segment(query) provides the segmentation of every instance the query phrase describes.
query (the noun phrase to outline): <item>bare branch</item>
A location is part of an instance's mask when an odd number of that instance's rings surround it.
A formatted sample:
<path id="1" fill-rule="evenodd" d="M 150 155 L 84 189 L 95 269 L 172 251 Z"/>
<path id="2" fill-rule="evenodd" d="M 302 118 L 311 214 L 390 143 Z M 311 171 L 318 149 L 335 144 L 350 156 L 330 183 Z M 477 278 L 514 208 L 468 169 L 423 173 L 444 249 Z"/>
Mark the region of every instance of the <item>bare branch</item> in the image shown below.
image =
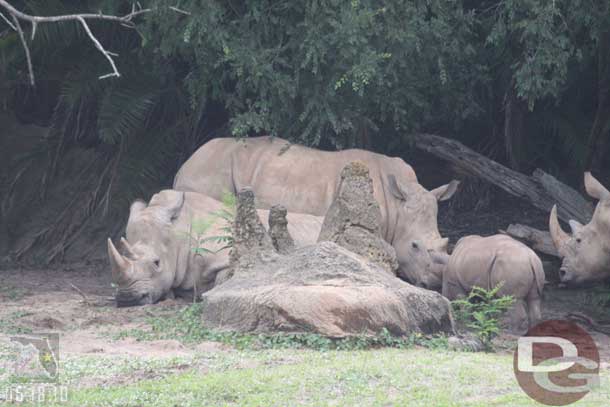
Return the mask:
<path id="1" fill-rule="evenodd" d="M 11 22 L 4 14 L 0 12 L 0 18 L 2 18 L 13 30 L 17 31 L 17 28 Z"/>
<path id="2" fill-rule="evenodd" d="M 31 57 L 30 50 L 26 40 L 25 36 L 18 19 L 15 15 L 12 15 L 14 24 L 19 35 L 26 57 L 27 62 L 30 81 L 31 86 L 35 86 L 35 79 Z"/>
<path id="3" fill-rule="evenodd" d="M 97 19 L 121 22 L 131 21 L 135 17 L 152 11 L 152 9 L 139 9 L 124 16 L 117 16 L 89 13 L 73 14 L 54 16 L 33 16 L 22 12 L 16 9 L 6 0 L 0 0 L 0 6 L 7 10 L 9 14 L 17 17 L 18 19 L 28 21 L 32 23 L 57 22 L 78 20 L 78 18 L 91 19 Z"/>
<path id="4" fill-rule="evenodd" d="M 99 79 L 106 78 L 115 76 L 116 77 L 120 77 L 120 74 L 110 53 L 104 49 L 101 44 L 93 34 L 90 29 L 84 18 L 79 16 L 77 18 L 81 23 L 86 32 L 96 47 L 106 58 L 109 62 L 112 68 L 113 73 L 104 75 Z"/>
<path id="5" fill-rule="evenodd" d="M 136 17 L 153 11 L 153 9 L 143 9 L 139 2 L 132 4 L 132 8 L 129 14 L 122 16 L 107 15 L 100 13 L 96 14 L 90 13 L 75 14 L 52 16 L 35 16 L 19 11 L 6 0 L 0 0 L 0 7 L 6 10 L 12 18 L 13 23 L 3 14 L 0 11 L 0 17 L 14 30 L 18 32 L 26 55 L 31 85 L 35 86 L 35 81 L 30 51 L 22 28 L 19 22 L 21 20 L 32 23 L 32 28 L 31 39 L 34 40 L 38 23 L 47 23 L 71 21 L 78 21 L 83 27 L 96 48 L 101 52 L 111 65 L 112 69 L 112 73 L 100 76 L 100 79 L 121 76 L 112 57 L 118 55 L 106 50 L 93 34 L 86 20 L 94 19 L 118 22 L 125 27 L 132 28 L 136 25 L 131 21 Z M 190 15 L 190 13 L 175 7 L 168 7 L 179 14 Z"/>
<path id="6" fill-rule="evenodd" d="M 191 15 L 191 13 L 187 11 L 185 11 L 174 6 L 169 6 L 169 9 L 178 13 L 186 15 Z"/>

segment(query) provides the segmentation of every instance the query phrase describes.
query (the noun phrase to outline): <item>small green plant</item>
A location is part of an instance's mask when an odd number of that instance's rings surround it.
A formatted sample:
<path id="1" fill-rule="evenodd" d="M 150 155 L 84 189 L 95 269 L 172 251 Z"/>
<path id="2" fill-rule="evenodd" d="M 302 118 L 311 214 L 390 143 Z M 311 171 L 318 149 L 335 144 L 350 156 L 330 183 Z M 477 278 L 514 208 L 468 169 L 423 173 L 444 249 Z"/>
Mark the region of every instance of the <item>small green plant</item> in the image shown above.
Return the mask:
<path id="1" fill-rule="evenodd" d="M 468 296 L 462 299 L 454 300 L 452 304 L 456 318 L 460 322 L 465 323 L 466 327 L 472 329 L 487 349 L 491 349 L 491 340 L 500 333 L 499 319 L 512 305 L 515 299 L 511 296 L 497 296 L 502 285 L 498 284 L 495 288 L 488 290 L 478 287 L 474 287 Z"/>
<path id="2" fill-rule="evenodd" d="M 194 219 L 191 225 L 188 237 L 192 243 L 194 253 L 200 255 L 217 253 L 223 250 L 229 249 L 233 247 L 232 227 L 235 216 L 236 197 L 231 192 L 225 191 L 222 198 L 222 207 L 220 210 L 213 212 L 211 217 L 200 219 Z M 224 225 L 221 227 L 222 235 L 207 236 L 209 229 L 219 221 L 224 222 Z M 213 250 L 208 247 L 210 243 L 222 244 L 223 246 L 218 249 Z"/>
<path id="3" fill-rule="evenodd" d="M 413 334 L 408 337 L 400 337 L 392 335 L 385 327 L 376 335 L 355 335 L 343 338 L 330 338 L 319 334 L 309 333 L 246 334 L 228 331 L 218 331 L 204 327 L 201 323 L 202 303 L 195 303 L 172 313 L 153 316 L 148 319 L 149 329 L 135 329 L 123 331 L 113 337 L 119 339 L 130 337 L 142 340 L 176 339 L 186 343 L 195 343 L 205 341 L 213 341 L 228 344 L 239 349 L 270 349 L 281 348 L 300 349 L 304 348 L 322 351 L 335 350 L 347 351 L 386 347 L 397 348 L 410 348 L 417 345 L 433 349 L 447 349 L 447 338 L 443 336 L 428 337 L 421 334 Z"/>

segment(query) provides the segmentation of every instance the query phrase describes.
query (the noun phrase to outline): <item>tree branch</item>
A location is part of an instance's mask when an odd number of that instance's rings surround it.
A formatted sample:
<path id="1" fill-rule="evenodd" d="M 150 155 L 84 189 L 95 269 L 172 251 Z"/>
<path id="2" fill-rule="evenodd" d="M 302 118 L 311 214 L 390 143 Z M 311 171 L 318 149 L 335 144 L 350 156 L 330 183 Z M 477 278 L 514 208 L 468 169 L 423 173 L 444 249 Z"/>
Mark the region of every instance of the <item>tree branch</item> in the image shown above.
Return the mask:
<path id="1" fill-rule="evenodd" d="M 84 18 L 79 16 L 77 19 L 82 25 L 88 35 L 95 46 L 106 58 L 109 62 L 113 70 L 113 72 L 109 74 L 98 77 L 102 79 L 115 76 L 116 77 L 120 77 L 120 74 L 112 57 L 110 53 L 104 49 L 100 42 L 96 38 L 91 31 L 89 27 Z"/>
<path id="2" fill-rule="evenodd" d="M 83 27 L 96 48 L 101 52 L 111 65 L 112 69 L 112 73 L 100 76 L 100 79 L 111 77 L 119 77 L 121 76 L 112 57 L 117 55 L 106 50 L 92 32 L 86 20 L 102 20 L 118 22 L 127 27 L 131 28 L 135 27 L 131 20 L 136 17 L 153 11 L 153 9 L 149 9 L 136 8 L 135 3 L 130 13 L 123 16 L 117 16 L 101 14 L 87 13 L 52 16 L 34 16 L 20 11 L 15 8 L 6 0 L 0 0 L 0 8 L 3 8 L 12 17 L 13 23 L 11 23 L 5 15 L 0 12 L 0 17 L 14 30 L 18 33 L 26 55 L 30 79 L 30 83 L 34 86 L 35 80 L 29 47 L 19 21 L 22 20 L 32 24 L 32 30 L 31 39 L 33 40 L 35 36 L 38 24 L 71 21 L 78 21 Z M 169 7 L 171 10 L 181 14 L 190 15 L 190 13 L 175 7 Z"/>
<path id="3" fill-rule="evenodd" d="M 18 19 L 15 15 L 12 15 L 15 28 L 19 35 L 26 57 L 30 81 L 31 86 L 35 86 L 35 78 L 33 68 L 30 51 L 29 47 L 25 38 L 25 36 Z"/>
<path id="4" fill-rule="evenodd" d="M 17 31 L 17 28 L 11 22 L 4 14 L 0 12 L 0 18 L 2 18 L 6 23 L 10 27 L 14 30 Z"/>

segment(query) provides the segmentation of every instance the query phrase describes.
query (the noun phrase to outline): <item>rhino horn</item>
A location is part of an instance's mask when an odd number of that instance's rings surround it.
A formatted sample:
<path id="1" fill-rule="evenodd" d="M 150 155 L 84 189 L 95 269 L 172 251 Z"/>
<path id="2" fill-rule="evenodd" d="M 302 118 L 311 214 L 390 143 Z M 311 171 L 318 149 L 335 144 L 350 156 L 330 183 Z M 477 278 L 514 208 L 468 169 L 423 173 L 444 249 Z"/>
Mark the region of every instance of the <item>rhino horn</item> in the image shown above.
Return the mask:
<path id="1" fill-rule="evenodd" d="M 610 197 L 610 191 L 603 186 L 590 172 L 585 172 L 584 179 L 585 188 L 587 193 L 592 197 L 598 200 L 602 200 Z"/>
<path id="2" fill-rule="evenodd" d="M 448 184 L 441 186 L 430 191 L 437 199 L 439 201 L 444 201 L 450 199 L 455 193 L 461 181 L 453 180 Z"/>
<path id="3" fill-rule="evenodd" d="M 134 252 L 132 247 L 127 240 L 123 237 L 121 237 L 121 243 L 126 253 L 131 259 L 135 259 L 137 257 Z"/>
<path id="4" fill-rule="evenodd" d="M 130 266 L 130 262 L 121 255 L 116 248 L 112 242 L 112 240 L 108 237 L 108 252 L 111 268 L 113 281 L 117 282 L 124 281 L 128 277 L 128 273 Z"/>
<path id="5" fill-rule="evenodd" d="M 562 229 L 557 216 L 557 207 L 558 206 L 554 205 L 551 212 L 549 222 L 549 230 L 554 244 L 559 253 L 562 254 L 564 251 L 565 244 L 570 236 Z"/>
<path id="6" fill-rule="evenodd" d="M 581 230 L 584 226 L 579 222 L 575 220 L 570 220 L 569 223 L 571 229 L 573 234 L 574 234 Z"/>

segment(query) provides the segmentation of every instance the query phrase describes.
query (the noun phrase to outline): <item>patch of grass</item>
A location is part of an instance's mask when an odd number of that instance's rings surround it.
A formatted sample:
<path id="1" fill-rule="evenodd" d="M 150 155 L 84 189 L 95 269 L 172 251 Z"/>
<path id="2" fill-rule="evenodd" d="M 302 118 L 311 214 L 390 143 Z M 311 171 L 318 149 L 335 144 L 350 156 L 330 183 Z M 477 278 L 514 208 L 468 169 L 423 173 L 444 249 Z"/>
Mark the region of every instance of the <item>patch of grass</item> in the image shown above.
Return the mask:
<path id="1" fill-rule="evenodd" d="M 582 291 L 580 302 L 580 309 L 586 309 L 596 318 L 608 319 L 607 316 L 610 305 L 610 287 L 606 285 L 601 285 L 588 289 Z"/>
<path id="2" fill-rule="evenodd" d="M 195 369 L 157 379 L 132 382 L 109 386 L 71 389 L 68 403 L 61 406 L 163 406 L 290 406 L 294 405 L 317 406 L 436 406 L 441 407 L 534 406 L 538 405 L 522 392 L 514 378 L 511 356 L 485 353 L 460 353 L 422 349 L 386 349 L 364 351 L 338 351 L 320 352 L 309 350 L 291 350 L 228 352 L 219 358 L 247 358 L 260 362 L 251 366 L 233 366 L 227 369 L 203 371 Z M 578 406 L 598 406 L 610 404 L 609 394 L 599 391 L 588 395 Z M 289 364 L 267 364 L 271 353 L 275 357 L 291 357 L 298 353 L 299 359 Z M 604 370 L 602 380 L 607 381 L 608 371 Z"/>
<path id="3" fill-rule="evenodd" d="M 382 347 L 407 348 L 417 345 L 433 348 L 448 348 L 447 338 L 443 336 L 426 336 L 419 334 L 413 334 L 408 337 L 395 337 L 388 330 L 384 329 L 376 336 L 366 335 L 359 335 L 338 339 L 329 338 L 318 334 L 310 333 L 293 334 L 289 333 L 263 334 L 246 334 L 208 329 L 201 325 L 201 310 L 202 304 L 196 303 L 169 314 L 157 315 L 147 318 L 150 329 L 134 329 L 122 331 L 112 336 L 115 340 L 131 337 L 141 340 L 173 339 L 186 343 L 193 343 L 205 341 L 213 341 L 228 344 L 239 349 L 308 348 L 322 351 L 335 350 L 359 350 Z"/>
<path id="4" fill-rule="evenodd" d="M 28 292 L 25 288 L 17 287 L 10 285 L 0 286 L 0 298 L 6 299 L 12 301 L 16 301 L 26 296 Z"/>
<path id="5" fill-rule="evenodd" d="M 26 316 L 30 315 L 29 313 L 21 311 L 17 311 L 10 314 L 3 318 L 0 318 L 0 333 L 7 334 L 7 335 L 24 334 L 32 333 L 32 329 L 28 327 L 24 326 L 19 323 L 19 319 Z"/>

